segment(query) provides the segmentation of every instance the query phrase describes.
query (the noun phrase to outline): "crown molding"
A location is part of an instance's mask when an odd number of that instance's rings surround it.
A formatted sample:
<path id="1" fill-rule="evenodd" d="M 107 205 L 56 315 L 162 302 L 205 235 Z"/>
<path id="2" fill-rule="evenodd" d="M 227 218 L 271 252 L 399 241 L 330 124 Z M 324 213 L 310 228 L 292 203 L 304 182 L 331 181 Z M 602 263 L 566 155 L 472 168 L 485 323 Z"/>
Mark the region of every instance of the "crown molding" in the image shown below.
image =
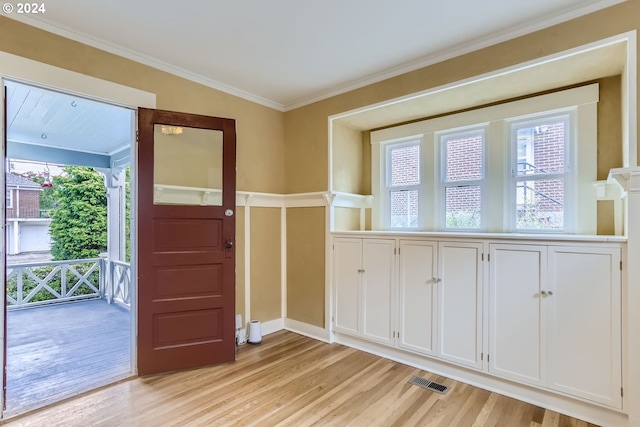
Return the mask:
<path id="1" fill-rule="evenodd" d="M 515 38 L 621 3 L 629 0 L 598 0 L 577 9 L 570 8 L 563 12 L 550 15 L 524 26 L 513 27 L 475 40 L 471 43 L 463 43 L 420 58 L 350 82 L 330 90 L 319 92 L 313 95 L 288 104 L 283 104 L 225 84 L 204 76 L 156 59 L 144 54 L 88 35 L 43 19 L 24 15 L 6 15 L 10 18 L 49 32 L 131 60 L 241 98 L 279 111 L 286 112 L 391 78 Z"/>
<path id="2" fill-rule="evenodd" d="M 223 92 L 279 111 L 284 111 L 284 106 L 279 103 L 240 89 L 236 88 L 157 59 L 144 54 L 74 30 L 68 27 L 50 22 L 45 19 L 37 19 L 30 16 L 13 14 L 4 16 L 40 29 L 84 44 L 142 64 Z"/>
<path id="3" fill-rule="evenodd" d="M 329 91 L 321 92 L 296 102 L 284 105 L 284 111 L 288 111 L 336 96 L 407 73 L 494 45 L 547 28 L 629 0 L 600 0 L 577 9 L 569 9 L 563 13 L 550 15 L 524 26 L 513 27 L 475 40 L 471 43 L 463 43 L 388 69 L 368 76 L 362 79 L 358 79 Z"/>

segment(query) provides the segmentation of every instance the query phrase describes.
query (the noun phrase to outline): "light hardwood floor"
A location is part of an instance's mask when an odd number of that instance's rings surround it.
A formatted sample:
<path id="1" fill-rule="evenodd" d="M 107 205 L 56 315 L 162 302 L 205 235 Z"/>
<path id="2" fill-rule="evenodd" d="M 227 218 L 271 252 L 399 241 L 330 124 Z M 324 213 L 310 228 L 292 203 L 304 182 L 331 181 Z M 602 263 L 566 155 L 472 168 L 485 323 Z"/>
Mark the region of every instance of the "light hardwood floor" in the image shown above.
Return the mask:
<path id="1" fill-rule="evenodd" d="M 80 396 L 23 416 L 5 421 L 2 425 L 15 426 L 188 426 L 400 426 L 565 426 L 586 427 L 590 424 L 544 409 L 337 344 L 330 345 L 289 332 L 282 331 L 264 337 L 261 344 L 239 346 L 236 362 L 218 366 L 128 380 Z M 443 383 L 451 388 L 445 396 L 406 383 L 414 375 Z"/>

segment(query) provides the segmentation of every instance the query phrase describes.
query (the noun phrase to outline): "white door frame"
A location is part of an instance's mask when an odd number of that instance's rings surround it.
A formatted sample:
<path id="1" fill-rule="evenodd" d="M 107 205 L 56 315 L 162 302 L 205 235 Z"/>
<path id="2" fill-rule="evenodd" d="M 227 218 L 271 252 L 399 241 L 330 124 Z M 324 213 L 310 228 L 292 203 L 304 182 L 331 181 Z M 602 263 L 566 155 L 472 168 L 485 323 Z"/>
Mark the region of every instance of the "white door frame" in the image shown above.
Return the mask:
<path id="1" fill-rule="evenodd" d="M 4 88 L 4 80 L 8 79 L 77 95 L 103 102 L 128 108 L 137 111 L 137 107 L 156 108 L 156 95 L 151 93 L 42 63 L 0 51 L 0 82 Z M 131 162 L 131 281 L 130 285 L 131 313 L 131 372 L 136 374 L 137 348 L 137 242 L 136 238 L 137 220 L 137 146 L 136 142 L 137 112 L 132 125 Z M 0 301 L 6 301 L 6 286 L 4 272 L 0 277 Z M 5 236 L 4 226 L 5 222 L 4 213 L 5 197 L 0 197 L 0 225 Z M 4 334 L 4 316 L 0 316 L 0 345 L 4 345 L 6 338 Z M 0 164 L 0 188 L 4 188 L 5 172 L 5 161 Z M 0 394 L 0 419 L 4 404 L 2 392 Z M 0 269 L 5 272 L 4 257 L 0 257 Z M 0 349 L 0 367 L 4 364 L 4 354 Z M 0 250 L 5 251 L 5 238 L 0 241 Z M 0 115 L 4 116 L 4 103 L 0 103 Z M 4 379 L 4 373 L 0 368 L 0 385 Z M 5 158 L 4 148 L 0 147 L 0 155 Z M 4 132 L 4 120 L 0 125 L 0 132 Z"/>

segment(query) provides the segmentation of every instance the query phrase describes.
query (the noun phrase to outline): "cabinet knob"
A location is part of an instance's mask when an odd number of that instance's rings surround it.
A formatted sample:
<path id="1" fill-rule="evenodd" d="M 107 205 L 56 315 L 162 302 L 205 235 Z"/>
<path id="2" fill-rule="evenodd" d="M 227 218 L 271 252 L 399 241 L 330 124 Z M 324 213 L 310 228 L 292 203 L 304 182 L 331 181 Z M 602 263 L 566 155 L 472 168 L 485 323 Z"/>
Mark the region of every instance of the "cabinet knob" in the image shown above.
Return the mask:
<path id="1" fill-rule="evenodd" d="M 437 283 L 441 282 L 441 279 L 439 278 L 433 277 L 432 280 L 433 283 Z"/>
<path id="2" fill-rule="evenodd" d="M 548 291 L 548 295 L 550 296 L 553 295 L 553 291 Z"/>
<path id="3" fill-rule="evenodd" d="M 363 269 L 358 269 L 358 273 L 363 273 L 366 271 Z"/>
<path id="4" fill-rule="evenodd" d="M 543 290 L 539 293 L 543 296 L 546 296 L 548 294 L 547 291 Z"/>

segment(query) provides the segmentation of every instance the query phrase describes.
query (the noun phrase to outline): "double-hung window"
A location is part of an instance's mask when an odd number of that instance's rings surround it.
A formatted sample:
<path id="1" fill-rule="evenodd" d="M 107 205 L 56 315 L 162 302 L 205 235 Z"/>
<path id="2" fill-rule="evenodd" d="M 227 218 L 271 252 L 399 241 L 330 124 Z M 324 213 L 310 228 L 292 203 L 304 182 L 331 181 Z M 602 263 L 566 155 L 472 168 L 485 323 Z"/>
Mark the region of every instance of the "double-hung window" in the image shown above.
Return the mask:
<path id="1" fill-rule="evenodd" d="M 439 134 L 441 159 L 441 204 L 444 208 L 444 228 L 455 229 L 478 229 L 483 226 L 482 215 L 482 199 L 484 176 L 484 160 L 485 132 L 484 128 L 470 130 L 450 132 Z"/>
<path id="2" fill-rule="evenodd" d="M 510 213 L 510 218 L 513 230 L 544 231 L 556 231 L 565 230 L 567 222 L 566 217 L 568 205 L 568 191 L 571 187 L 570 162 L 571 115 L 569 113 L 510 122 L 511 148 L 511 191 L 512 199 Z"/>
<path id="3" fill-rule="evenodd" d="M 419 197 L 421 180 L 420 161 L 420 140 L 386 145 L 386 188 L 389 228 L 394 229 L 419 228 Z"/>
<path id="4" fill-rule="evenodd" d="M 598 84 L 575 88 L 379 130 L 371 133 L 372 157 L 373 229 L 410 229 L 432 231 L 546 233 L 552 232 L 596 234 L 598 222 L 597 195 L 594 183 L 597 178 L 597 105 L 599 93 Z"/>

